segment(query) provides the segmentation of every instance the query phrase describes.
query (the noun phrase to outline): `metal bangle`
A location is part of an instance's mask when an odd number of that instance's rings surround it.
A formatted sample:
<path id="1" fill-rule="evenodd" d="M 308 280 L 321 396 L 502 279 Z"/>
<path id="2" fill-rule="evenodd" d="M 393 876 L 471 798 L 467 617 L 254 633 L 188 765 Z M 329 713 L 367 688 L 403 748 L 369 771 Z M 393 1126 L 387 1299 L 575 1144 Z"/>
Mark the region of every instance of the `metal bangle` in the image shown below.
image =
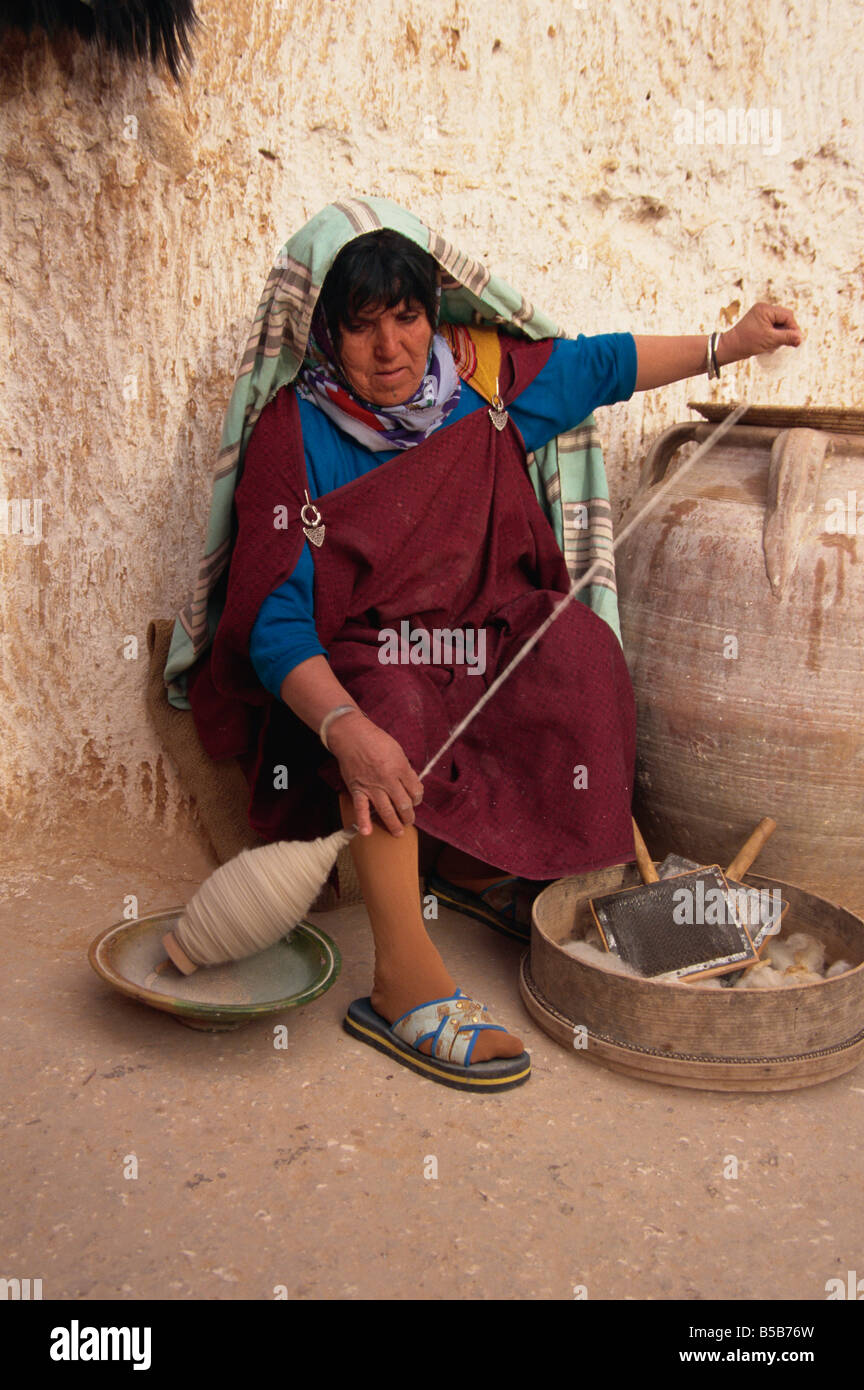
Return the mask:
<path id="1" fill-rule="evenodd" d="M 715 331 L 708 337 L 708 374 L 709 380 L 715 380 L 720 378 L 720 369 L 717 361 L 716 352 L 720 334 L 719 332 Z"/>
<path id="2" fill-rule="evenodd" d="M 714 381 L 714 364 L 711 360 L 711 334 L 708 334 L 708 340 L 706 344 L 706 374 L 709 381 Z"/>
<path id="3" fill-rule="evenodd" d="M 327 752 L 331 751 L 326 737 L 328 728 L 333 721 L 339 717 L 349 712 L 360 712 L 356 705 L 344 705 L 335 708 L 327 713 L 322 722 L 319 729 L 319 737 Z"/>

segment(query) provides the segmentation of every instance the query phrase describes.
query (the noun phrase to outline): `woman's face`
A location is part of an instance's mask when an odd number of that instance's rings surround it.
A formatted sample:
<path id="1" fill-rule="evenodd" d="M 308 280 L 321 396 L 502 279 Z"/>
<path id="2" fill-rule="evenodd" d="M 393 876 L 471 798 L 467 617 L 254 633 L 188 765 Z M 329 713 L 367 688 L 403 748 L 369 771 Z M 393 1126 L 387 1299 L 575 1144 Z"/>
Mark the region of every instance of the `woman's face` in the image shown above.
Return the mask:
<path id="1" fill-rule="evenodd" d="M 433 330 L 421 305 L 404 301 L 389 310 L 368 304 L 355 320 L 341 326 L 340 367 L 355 393 L 371 403 L 384 406 L 398 404 L 408 400 L 418 389 L 425 374 Z"/>

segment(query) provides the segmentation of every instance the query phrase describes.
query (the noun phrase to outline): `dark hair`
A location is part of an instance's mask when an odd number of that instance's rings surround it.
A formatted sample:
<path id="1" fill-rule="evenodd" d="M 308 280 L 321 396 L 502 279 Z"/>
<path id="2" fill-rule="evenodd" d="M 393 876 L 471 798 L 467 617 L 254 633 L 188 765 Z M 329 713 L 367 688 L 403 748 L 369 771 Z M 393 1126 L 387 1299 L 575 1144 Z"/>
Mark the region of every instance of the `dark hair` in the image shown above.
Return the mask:
<path id="1" fill-rule="evenodd" d="M 370 303 L 390 310 L 402 302 L 419 301 L 432 328 L 437 327 L 437 267 L 435 261 L 415 243 L 391 229 L 383 229 L 365 234 L 351 241 L 339 252 L 322 286 L 321 301 L 334 347 L 339 347 L 342 326 L 351 323 Z"/>

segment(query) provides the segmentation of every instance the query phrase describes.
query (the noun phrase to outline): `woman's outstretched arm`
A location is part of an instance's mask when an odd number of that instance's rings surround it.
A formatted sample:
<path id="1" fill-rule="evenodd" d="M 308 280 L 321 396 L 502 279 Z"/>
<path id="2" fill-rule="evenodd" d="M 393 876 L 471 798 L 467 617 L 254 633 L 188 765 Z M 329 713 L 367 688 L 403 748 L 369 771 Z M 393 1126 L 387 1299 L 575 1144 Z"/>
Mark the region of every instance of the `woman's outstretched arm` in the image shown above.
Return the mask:
<path id="1" fill-rule="evenodd" d="M 758 354 L 770 352 L 780 346 L 799 346 L 804 338 L 791 311 L 780 306 L 758 302 L 730 329 L 720 335 L 717 347 L 717 362 L 719 367 Z M 706 373 L 707 335 L 681 336 L 634 336 L 638 362 L 635 390 L 645 390 Z"/>

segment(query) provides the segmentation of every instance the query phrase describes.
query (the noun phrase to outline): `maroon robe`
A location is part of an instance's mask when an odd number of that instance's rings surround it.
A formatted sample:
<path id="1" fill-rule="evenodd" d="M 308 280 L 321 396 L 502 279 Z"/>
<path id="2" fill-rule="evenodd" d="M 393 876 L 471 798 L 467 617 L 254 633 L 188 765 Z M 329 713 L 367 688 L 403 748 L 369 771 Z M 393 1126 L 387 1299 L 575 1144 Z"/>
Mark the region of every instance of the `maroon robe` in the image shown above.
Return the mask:
<path id="1" fill-rule="evenodd" d="M 315 500 L 326 529 L 322 547 L 310 547 L 315 567 L 314 614 L 317 631 L 335 674 L 367 716 L 398 740 L 418 774 L 571 585 L 563 556 L 527 476 L 525 446 L 512 419 L 500 433 L 484 408 L 439 431 L 364 475 Z M 414 812 L 418 828 L 503 870 L 531 879 L 554 878 L 633 859 L 631 802 L 635 754 L 635 705 L 621 645 L 607 624 L 576 598 L 424 780 L 424 799 Z M 299 415 L 293 388 L 283 388 L 264 409 L 253 431 L 235 497 L 239 529 L 231 563 L 225 607 L 214 640 L 190 679 L 190 699 L 200 736 L 211 758 L 240 756 L 251 784 L 250 822 L 265 839 L 310 839 L 341 824 L 333 791 L 344 788 L 337 763 L 307 726 L 260 685 L 249 658 L 249 638 L 263 600 L 293 572 L 305 540 L 299 515 L 307 485 Z M 485 672 L 470 674 L 470 665 L 382 663 L 381 629 L 399 629 L 403 619 L 417 629 L 474 629 L 485 633 Z M 505 405 L 520 393 L 548 358 L 550 345 L 504 341 L 500 381 Z M 287 768 L 288 788 L 276 789 L 279 767 Z"/>

